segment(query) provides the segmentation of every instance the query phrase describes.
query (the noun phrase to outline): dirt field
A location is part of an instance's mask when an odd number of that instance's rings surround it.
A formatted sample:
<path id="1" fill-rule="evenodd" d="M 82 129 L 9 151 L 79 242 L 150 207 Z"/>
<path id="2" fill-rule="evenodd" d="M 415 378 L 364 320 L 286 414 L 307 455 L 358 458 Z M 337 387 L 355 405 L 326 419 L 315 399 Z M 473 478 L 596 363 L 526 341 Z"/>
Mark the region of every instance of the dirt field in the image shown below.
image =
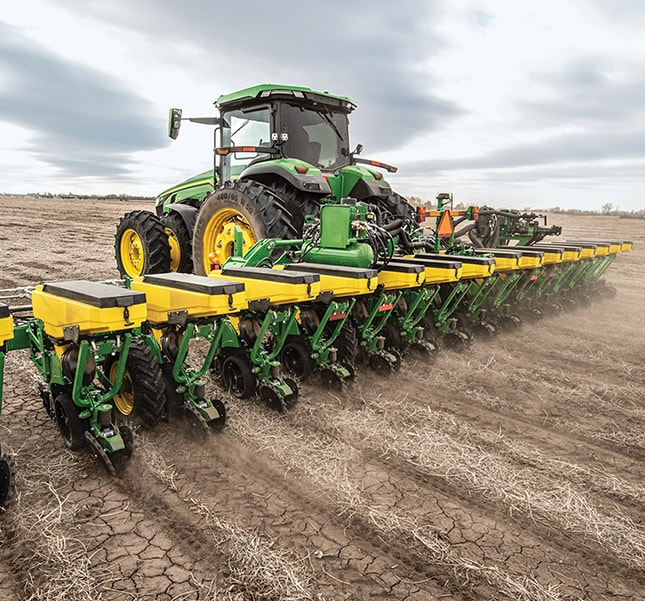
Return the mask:
<path id="1" fill-rule="evenodd" d="M 288 416 L 277 416 L 259 404 L 225 397 L 230 419 L 225 431 L 206 442 L 191 440 L 188 429 L 165 424 L 137 435 L 135 455 L 123 479 L 112 479 L 88 452 L 70 453 L 41 405 L 36 372 L 22 351 L 8 354 L 0 442 L 15 458 L 18 494 L 0 519 L 0 600 L 59 600 L 332 600 L 645 599 L 645 535 L 643 503 L 645 496 L 645 277 L 645 222 L 607 217 L 557 217 L 567 237 L 608 237 L 634 240 L 636 251 L 620 256 L 605 277 L 619 289 L 616 296 L 474 344 L 466 354 L 445 351 L 431 368 L 406 360 L 400 373 L 388 379 L 363 369 L 351 393 L 339 398 L 313 385 L 303 385 L 299 405 Z M 3 261 L 0 288 L 30 285 L 42 280 L 116 278 L 112 236 L 121 213 L 150 205 L 142 202 L 0 199 Z"/>

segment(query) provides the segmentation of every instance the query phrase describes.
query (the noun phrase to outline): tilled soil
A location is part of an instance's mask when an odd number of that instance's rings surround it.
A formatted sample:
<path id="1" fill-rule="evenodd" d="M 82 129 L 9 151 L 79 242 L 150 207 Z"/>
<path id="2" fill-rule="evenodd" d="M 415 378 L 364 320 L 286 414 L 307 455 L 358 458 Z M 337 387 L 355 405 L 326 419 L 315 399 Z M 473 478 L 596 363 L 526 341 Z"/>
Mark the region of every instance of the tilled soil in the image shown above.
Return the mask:
<path id="1" fill-rule="evenodd" d="M 287 416 L 276 415 L 257 402 L 238 401 L 211 384 L 208 391 L 226 400 L 230 422 L 222 433 L 204 440 L 180 420 L 136 433 L 136 452 L 122 478 L 111 478 L 89 452 L 70 453 L 41 405 L 37 373 L 24 350 L 7 355 L 0 434 L 3 451 L 11 453 L 16 466 L 16 495 L 0 518 L 0 599 L 278 600 L 323 599 L 332 600 L 645 599 L 645 530 L 643 523 L 645 436 L 645 337 L 644 222 L 613 217 L 559 216 L 550 219 L 564 226 L 564 237 L 633 239 L 636 251 L 619 256 L 604 278 L 617 288 L 617 295 L 535 320 L 491 338 L 478 338 L 466 352 L 444 350 L 432 366 L 407 358 L 400 372 L 388 378 L 362 368 L 351 392 L 337 396 L 312 383 L 302 384 L 299 404 Z M 0 197 L 4 259 L 0 288 L 29 286 L 44 280 L 117 278 L 113 248 L 115 227 L 123 212 L 152 206 L 142 201 L 16 199 Z"/>

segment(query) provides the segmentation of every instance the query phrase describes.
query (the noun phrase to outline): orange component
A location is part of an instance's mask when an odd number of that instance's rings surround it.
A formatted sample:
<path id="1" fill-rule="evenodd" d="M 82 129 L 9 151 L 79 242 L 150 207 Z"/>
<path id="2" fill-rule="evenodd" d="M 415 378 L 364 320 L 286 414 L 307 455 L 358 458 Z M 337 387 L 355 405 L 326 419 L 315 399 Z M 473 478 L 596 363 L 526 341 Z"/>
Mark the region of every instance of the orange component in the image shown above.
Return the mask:
<path id="1" fill-rule="evenodd" d="M 437 236 L 440 238 L 448 238 L 452 236 L 453 232 L 453 225 L 450 211 L 446 210 L 441 217 L 437 229 Z"/>
<path id="2" fill-rule="evenodd" d="M 219 254 L 215 251 L 213 251 L 209 253 L 208 258 L 209 262 L 211 265 L 211 270 L 219 270 L 221 267 L 219 258 Z"/>

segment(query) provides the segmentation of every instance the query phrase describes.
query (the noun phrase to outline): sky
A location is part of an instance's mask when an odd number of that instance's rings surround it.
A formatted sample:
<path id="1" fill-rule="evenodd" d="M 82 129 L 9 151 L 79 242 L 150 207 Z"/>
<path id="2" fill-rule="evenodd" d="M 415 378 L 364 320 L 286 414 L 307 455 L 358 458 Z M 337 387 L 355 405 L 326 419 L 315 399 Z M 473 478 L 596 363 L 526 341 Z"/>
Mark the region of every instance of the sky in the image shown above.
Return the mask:
<path id="1" fill-rule="evenodd" d="M 398 165 L 399 171 L 386 177 L 396 192 L 430 201 L 442 192 L 452 192 L 456 202 L 512 208 L 574 208 L 598 210 L 608 203 L 622 210 L 645 210 L 645 2 L 638 0 L 449 1 L 433 0 L 296 2 L 291 0 L 228 2 L 197 0 L 0 0 L 0 193 L 66 192 L 154 196 L 176 183 L 212 166 L 213 130 L 208 126 L 185 123 L 177 140 L 170 140 L 166 133 L 168 108 L 181 106 L 185 116 L 213 116 L 217 96 L 263 82 L 298 85 L 351 97 L 359 106 L 350 118 L 352 145 L 363 143 L 363 157 Z"/>

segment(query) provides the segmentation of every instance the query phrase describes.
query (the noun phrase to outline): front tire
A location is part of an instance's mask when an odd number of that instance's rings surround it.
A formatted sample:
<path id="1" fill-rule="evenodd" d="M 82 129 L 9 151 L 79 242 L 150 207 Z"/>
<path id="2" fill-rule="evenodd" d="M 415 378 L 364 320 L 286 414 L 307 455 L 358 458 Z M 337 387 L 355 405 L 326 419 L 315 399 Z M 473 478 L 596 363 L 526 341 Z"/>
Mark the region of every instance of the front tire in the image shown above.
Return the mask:
<path id="1" fill-rule="evenodd" d="M 198 214 L 193 237 L 193 258 L 194 272 L 199 275 L 207 275 L 212 271 L 213 265 L 222 265 L 228 257 L 233 255 L 235 231 L 236 226 L 242 230 L 243 252 L 248 251 L 259 239 L 268 238 L 293 239 L 299 234 L 293 223 L 293 217 L 287 209 L 282 199 L 269 188 L 252 180 L 239 180 L 233 183 L 229 182 L 211 194 L 204 202 Z"/>
<path id="2" fill-rule="evenodd" d="M 161 220 L 168 238 L 170 253 L 170 265 L 169 270 L 173 272 L 188 273 L 192 272 L 193 265 L 192 256 L 192 241 L 191 234 L 189 230 L 181 216 L 175 212 L 172 212 L 163 216 Z"/>
<path id="3" fill-rule="evenodd" d="M 170 248 L 167 235 L 160 219 L 150 211 L 133 211 L 123 216 L 117 227 L 115 239 L 115 251 L 117 266 L 121 276 L 134 277 L 149 273 L 164 273 L 170 271 Z"/>

